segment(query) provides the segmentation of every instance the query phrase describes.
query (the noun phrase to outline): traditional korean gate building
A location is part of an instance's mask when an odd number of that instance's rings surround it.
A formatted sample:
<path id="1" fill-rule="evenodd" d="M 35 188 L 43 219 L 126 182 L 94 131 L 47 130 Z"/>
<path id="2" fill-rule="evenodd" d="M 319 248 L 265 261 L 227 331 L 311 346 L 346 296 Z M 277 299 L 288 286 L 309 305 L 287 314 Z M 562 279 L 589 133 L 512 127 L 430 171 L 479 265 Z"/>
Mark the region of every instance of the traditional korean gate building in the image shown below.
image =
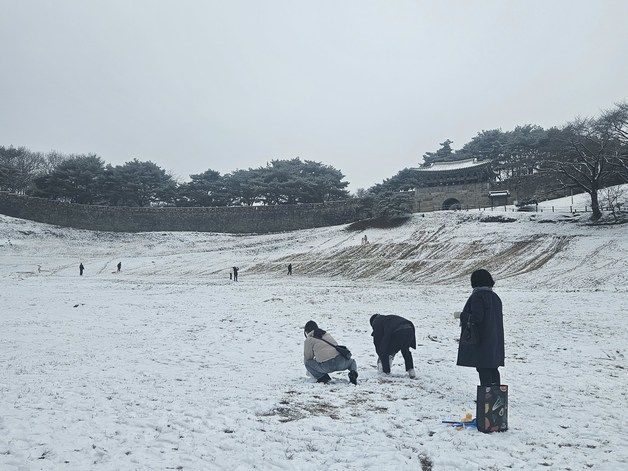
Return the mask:
<path id="1" fill-rule="evenodd" d="M 415 211 L 419 212 L 452 209 L 465 209 L 507 204 L 509 197 L 509 191 L 491 192 L 491 183 L 495 181 L 495 174 L 491 168 L 489 160 L 481 161 L 473 158 L 464 160 L 448 162 L 435 162 L 423 167 L 416 168 L 417 184 L 415 191 Z"/>

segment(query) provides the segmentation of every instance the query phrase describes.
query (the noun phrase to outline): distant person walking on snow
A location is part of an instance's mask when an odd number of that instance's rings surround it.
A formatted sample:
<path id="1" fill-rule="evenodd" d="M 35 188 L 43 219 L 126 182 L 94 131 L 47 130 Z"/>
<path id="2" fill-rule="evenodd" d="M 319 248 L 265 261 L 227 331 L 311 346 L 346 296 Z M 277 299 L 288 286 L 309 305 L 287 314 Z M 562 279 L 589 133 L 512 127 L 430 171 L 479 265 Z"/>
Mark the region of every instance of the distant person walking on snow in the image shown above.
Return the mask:
<path id="1" fill-rule="evenodd" d="M 290 264 L 292 263 L 288 264 L 288 270 L 287 274 L 291 276 L 292 274 L 292 264 Z"/>
<path id="2" fill-rule="evenodd" d="M 234 266 L 232 269 L 233 271 L 233 281 L 237 282 L 238 280 L 238 274 L 239 268 Z"/>
<path id="3" fill-rule="evenodd" d="M 117 267 L 117 272 L 119 273 L 121 270 L 121 262 L 118 262 Z"/>
<path id="4" fill-rule="evenodd" d="M 84 271 L 84 267 L 82 263 L 82 261 L 79 266 L 80 277 L 81 276 L 82 276 Z"/>
<path id="5" fill-rule="evenodd" d="M 358 375 L 356 362 L 346 348 L 339 346 L 335 339 L 327 332 L 319 328 L 315 321 L 309 320 L 304 327 L 305 342 L 304 340 L 304 363 L 307 371 L 320 383 L 328 383 L 331 379 L 328 373 L 338 371 L 349 370 L 348 376 L 351 383 L 356 385 Z"/>
<path id="6" fill-rule="evenodd" d="M 378 358 L 378 370 L 390 374 L 391 364 L 396 353 L 401 352 L 403 356 L 406 370 L 410 378 L 416 378 L 413 364 L 413 360 L 410 348 L 416 349 L 415 327 L 412 322 L 400 316 L 392 315 L 380 315 L 376 314 L 370 317 L 370 324 L 373 329 L 372 336 Z"/>
<path id="7" fill-rule="evenodd" d="M 472 293 L 468 299 L 460 316 L 461 336 L 458 349 L 457 366 L 476 367 L 480 380 L 480 385 L 485 386 L 493 384 L 500 384 L 499 366 L 504 366 L 504 338 L 502 304 L 501 300 L 497 294 L 493 292 L 494 281 L 490 273 L 483 269 L 472 272 L 471 279 Z"/>

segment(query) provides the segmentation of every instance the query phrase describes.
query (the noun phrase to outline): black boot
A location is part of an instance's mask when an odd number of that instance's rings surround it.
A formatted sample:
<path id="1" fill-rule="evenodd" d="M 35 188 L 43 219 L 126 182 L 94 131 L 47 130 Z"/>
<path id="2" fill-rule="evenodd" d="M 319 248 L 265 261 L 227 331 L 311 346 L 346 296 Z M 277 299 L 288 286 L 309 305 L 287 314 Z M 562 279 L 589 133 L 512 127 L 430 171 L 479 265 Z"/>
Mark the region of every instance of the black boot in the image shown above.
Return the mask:
<path id="1" fill-rule="evenodd" d="M 357 371 L 350 371 L 349 374 L 348 372 L 349 380 L 352 384 L 357 385 L 357 381 L 358 373 Z"/>
<path id="2" fill-rule="evenodd" d="M 331 377 L 327 374 L 325 374 L 316 380 L 317 383 L 322 383 L 326 384 L 331 381 Z"/>

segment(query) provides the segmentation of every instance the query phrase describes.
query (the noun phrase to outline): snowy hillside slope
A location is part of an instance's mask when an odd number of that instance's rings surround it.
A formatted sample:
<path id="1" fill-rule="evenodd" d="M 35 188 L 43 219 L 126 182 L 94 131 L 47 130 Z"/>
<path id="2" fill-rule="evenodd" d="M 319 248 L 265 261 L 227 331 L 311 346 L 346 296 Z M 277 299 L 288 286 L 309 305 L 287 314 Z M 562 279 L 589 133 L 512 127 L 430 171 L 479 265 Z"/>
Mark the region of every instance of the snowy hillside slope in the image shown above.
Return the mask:
<path id="1" fill-rule="evenodd" d="M 4 263 L 12 264 L 16 273 L 34 273 L 40 264 L 43 273 L 73 276 L 80 260 L 84 263 L 90 275 L 110 276 L 118 260 L 124 260 L 125 274 L 138 277 L 171 277 L 200 278 L 211 276 L 227 276 L 231 266 L 240 266 L 242 277 L 252 273 L 282 276 L 288 263 L 292 263 L 297 275 L 415 282 L 421 284 L 465 283 L 470 273 L 478 266 L 484 266 L 508 284 L 554 288 L 592 288 L 603 285 L 621 287 L 627 283 L 628 230 L 625 226 L 593 227 L 587 224 L 586 215 L 576 216 L 563 213 L 509 213 L 471 211 L 467 212 L 438 212 L 416 215 L 405 225 L 394 229 L 370 229 L 364 232 L 351 232 L 341 226 L 265 235 L 239 235 L 200 233 L 150 233 L 128 234 L 93 232 L 61 228 L 0 216 L 0 247 L 4 248 Z M 371 244 L 360 246 L 360 239 L 365 232 Z M 512 222 L 487 222 L 505 217 Z"/>
<path id="2" fill-rule="evenodd" d="M 591 227 L 584 217 L 555 213 L 440 212 L 415 216 L 401 228 L 366 231 L 371 244 L 360 246 L 361 232 L 350 232 L 343 226 L 269 235 L 235 235 L 198 233 L 100 233 L 54 227 L 0 216 L 0 470 L 170 469 L 358 470 L 623 469 L 628 465 L 628 437 L 625 426 L 628 289 L 628 226 Z M 459 326 L 451 313 L 461 309 L 469 293 L 468 273 L 481 265 L 493 271 L 504 307 L 506 366 L 501 369 L 503 382 L 509 385 L 509 432 L 487 436 L 472 430 L 459 431 L 441 424 L 442 419 L 457 419 L 474 410 L 476 371 L 455 366 Z M 345 373 L 334 373 L 330 385 L 315 384 L 303 374 L 302 326 L 312 318 L 352 351 L 360 372 L 357 388 L 349 384 Z M 417 349 L 413 351 L 418 378 L 409 380 L 398 357 L 389 376 L 378 375 L 368 320 L 373 313 L 404 315 L 417 326 Z M 239 265 L 241 282 L 229 282 L 228 269 Z M 485 222 L 496 216 L 512 218 L 513 222 Z M 284 274 L 289 261 L 294 265 L 294 277 Z M 85 263 L 85 276 L 78 277 L 78 262 Z M 122 273 L 115 273 L 116 262 L 122 261 Z"/>
<path id="3" fill-rule="evenodd" d="M 345 233 L 339 232 L 334 239 L 320 243 L 310 243 L 307 250 L 293 249 L 292 253 L 253 264 L 251 271 L 266 272 L 280 271 L 286 263 L 291 262 L 303 273 L 324 276 L 346 276 L 357 279 L 366 278 L 387 281 L 408 281 L 423 284 L 466 283 L 471 272 L 479 266 L 484 266 L 506 283 L 523 283 L 527 286 L 564 287 L 566 283 L 574 287 L 588 287 L 600 285 L 624 286 L 626 279 L 626 261 L 628 253 L 627 229 L 622 227 L 601 230 L 583 225 L 570 216 L 560 215 L 550 219 L 546 216 L 517 213 L 499 214 L 472 212 L 451 214 L 441 212 L 426 214 L 423 218 L 416 214 L 410 222 L 401 228 L 366 231 L 371 243 L 364 246 L 356 243 L 362 233 L 343 238 Z M 509 218 L 513 222 L 483 222 L 492 218 Z M 595 270 L 605 266 L 616 266 L 617 270 Z M 603 257 L 595 256 L 603 251 Z"/>

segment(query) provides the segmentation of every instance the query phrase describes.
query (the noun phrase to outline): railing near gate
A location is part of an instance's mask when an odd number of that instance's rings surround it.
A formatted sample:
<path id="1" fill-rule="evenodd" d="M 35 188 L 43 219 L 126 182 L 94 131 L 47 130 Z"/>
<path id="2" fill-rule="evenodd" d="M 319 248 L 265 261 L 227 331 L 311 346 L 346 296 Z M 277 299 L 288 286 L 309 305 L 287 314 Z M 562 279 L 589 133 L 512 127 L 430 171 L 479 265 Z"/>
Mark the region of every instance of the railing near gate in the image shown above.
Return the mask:
<path id="1" fill-rule="evenodd" d="M 584 205 L 584 206 L 575 205 L 565 206 L 534 204 L 518 207 L 513 205 L 486 207 L 482 207 L 474 208 L 467 205 L 464 209 L 466 211 L 475 210 L 493 212 L 540 212 L 573 213 L 592 212 L 591 206 Z M 600 206 L 600 211 L 612 211 L 612 208 Z M 616 210 L 622 208 L 614 208 Z"/>

